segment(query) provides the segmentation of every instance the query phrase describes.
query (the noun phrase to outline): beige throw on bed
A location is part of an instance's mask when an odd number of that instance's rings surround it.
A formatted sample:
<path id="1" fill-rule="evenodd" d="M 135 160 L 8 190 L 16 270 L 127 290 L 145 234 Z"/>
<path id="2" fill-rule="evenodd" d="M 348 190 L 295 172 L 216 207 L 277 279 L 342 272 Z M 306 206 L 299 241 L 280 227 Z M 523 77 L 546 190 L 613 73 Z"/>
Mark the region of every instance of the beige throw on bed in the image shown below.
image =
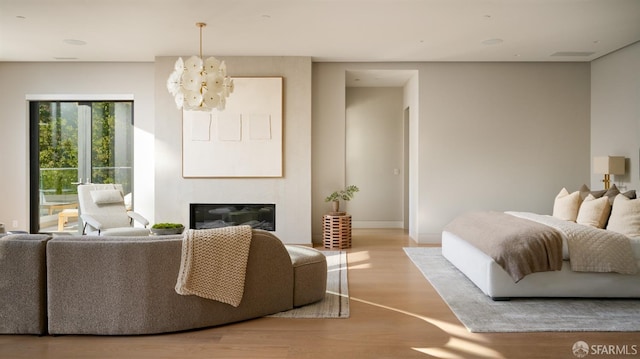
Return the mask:
<path id="1" fill-rule="evenodd" d="M 185 295 L 194 295 L 226 303 L 235 307 L 239 306 L 243 296 L 246 270 L 252 234 L 251 226 L 235 226 L 212 229 L 198 230 L 187 230 L 183 235 L 182 255 L 179 275 L 175 289 L 178 294 Z"/>
<path id="2" fill-rule="evenodd" d="M 629 238 L 622 234 L 610 230 L 600 229 L 543 215 L 524 212 L 507 212 L 521 218 L 525 218 L 554 228 L 562 232 L 567 240 L 571 267 L 572 271 L 587 272 L 612 272 L 624 274 L 636 274 L 638 269 Z"/>
<path id="3" fill-rule="evenodd" d="M 445 226 L 444 230 L 454 234 L 468 242 L 488 255 L 498 264 L 517 282 L 527 275 L 536 272 L 562 270 L 562 238 L 560 233 L 549 226 L 496 211 L 472 212 L 461 215 Z"/>

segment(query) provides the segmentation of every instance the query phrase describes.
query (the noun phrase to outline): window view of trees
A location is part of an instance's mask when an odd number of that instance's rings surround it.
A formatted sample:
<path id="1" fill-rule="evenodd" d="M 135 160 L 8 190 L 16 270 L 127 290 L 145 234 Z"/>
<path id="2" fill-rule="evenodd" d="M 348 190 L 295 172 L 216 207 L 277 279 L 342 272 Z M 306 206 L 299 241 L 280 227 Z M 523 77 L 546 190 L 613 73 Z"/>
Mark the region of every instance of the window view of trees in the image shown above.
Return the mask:
<path id="1" fill-rule="evenodd" d="M 132 162 L 130 154 L 123 154 L 127 161 L 123 161 L 119 155 L 116 146 L 116 134 L 117 128 L 115 103 L 111 102 L 92 103 L 92 136 L 91 156 L 92 172 L 91 177 L 93 183 L 121 183 L 125 192 L 131 192 L 131 164 Z M 126 143 L 130 143 L 131 138 L 130 133 L 132 131 L 127 131 L 125 138 Z M 129 115 L 132 111 L 130 102 L 129 102 L 127 107 Z"/>
<path id="2" fill-rule="evenodd" d="M 75 186 L 71 183 L 77 183 L 78 179 L 78 113 L 76 104 L 68 103 L 42 102 L 38 106 L 39 124 L 39 136 L 40 184 L 41 190 L 58 194 L 62 194 L 63 190 L 75 193 Z"/>
<path id="3" fill-rule="evenodd" d="M 80 181 L 89 181 L 93 183 L 121 183 L 126 192 L 131 192 L 132 162 L 131 146 L 132 134 L 131 128 L 132 102 L 93 102 L 89 103 L 67 102 L 40 102 L 38 107 L 39 129 L 40 189 L 46 193 L 59 195 L 77 193 L 76 186 Z M 83 169 L 83 150 L 90 159 L 90 169 Z M 90 107 L 90 116 L 84 115 L 81 106 Z M 86 142 L 86 148 L 82 147 Z"/>

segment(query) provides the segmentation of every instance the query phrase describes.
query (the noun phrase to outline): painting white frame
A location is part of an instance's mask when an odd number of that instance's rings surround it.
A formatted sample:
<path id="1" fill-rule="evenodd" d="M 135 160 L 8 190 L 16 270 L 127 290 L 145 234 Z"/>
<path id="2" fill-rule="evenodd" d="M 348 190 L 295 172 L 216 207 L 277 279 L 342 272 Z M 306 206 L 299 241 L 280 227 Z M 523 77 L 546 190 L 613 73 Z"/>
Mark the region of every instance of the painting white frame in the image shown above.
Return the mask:
<path id="1" fill-rule="evenodd" d="M 283 97 L 283 77 L 233 77 L 235 91 L 228 97 L 225 110 L 221 111 L 193 111 L 183 110 L 183 157 L 183 178 L 222 177 L 282 177 L 282 137 L 283 115 L 282 111 Z"/>

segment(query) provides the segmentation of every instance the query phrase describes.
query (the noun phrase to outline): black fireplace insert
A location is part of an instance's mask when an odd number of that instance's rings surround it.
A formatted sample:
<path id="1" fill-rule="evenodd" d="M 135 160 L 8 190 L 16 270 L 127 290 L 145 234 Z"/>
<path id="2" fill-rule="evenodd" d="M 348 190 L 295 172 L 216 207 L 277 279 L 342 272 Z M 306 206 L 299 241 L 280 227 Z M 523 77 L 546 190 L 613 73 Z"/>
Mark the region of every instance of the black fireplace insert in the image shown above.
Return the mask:
<path id="1" fill-rule="evenodd" d="M 256 229 L 261 229 L 269 231 L 275 231 L 275 204 L 222 204 L 200 203 L 192 203 L 190 206 L 190 223 L 189 227 L 192 229 L 206 229 L 242 225 L 248 225 Z"/>

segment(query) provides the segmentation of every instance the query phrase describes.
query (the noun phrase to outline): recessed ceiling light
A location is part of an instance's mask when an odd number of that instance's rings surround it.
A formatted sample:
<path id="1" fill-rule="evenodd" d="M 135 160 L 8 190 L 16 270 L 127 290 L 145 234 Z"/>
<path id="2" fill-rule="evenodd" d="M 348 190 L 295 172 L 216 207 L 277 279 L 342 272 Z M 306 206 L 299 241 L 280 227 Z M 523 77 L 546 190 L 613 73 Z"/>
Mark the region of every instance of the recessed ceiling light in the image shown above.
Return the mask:
<path id="1" fill-rule="evenodd" d="M 86 42 L 82 40 L 72 39 L 64 39 L 63 42 L 67 44 L 72 45 L 79 46 L 86 45 Z"/>
<path id="2" fill-rule="evenodd" d="M 494 39 L 489 39 L 482 41 L 482 44 L 487 45 L 492 45 L 499 44 L 503 42 L 503 40 L 499 38 L 492 38 Z"/>

